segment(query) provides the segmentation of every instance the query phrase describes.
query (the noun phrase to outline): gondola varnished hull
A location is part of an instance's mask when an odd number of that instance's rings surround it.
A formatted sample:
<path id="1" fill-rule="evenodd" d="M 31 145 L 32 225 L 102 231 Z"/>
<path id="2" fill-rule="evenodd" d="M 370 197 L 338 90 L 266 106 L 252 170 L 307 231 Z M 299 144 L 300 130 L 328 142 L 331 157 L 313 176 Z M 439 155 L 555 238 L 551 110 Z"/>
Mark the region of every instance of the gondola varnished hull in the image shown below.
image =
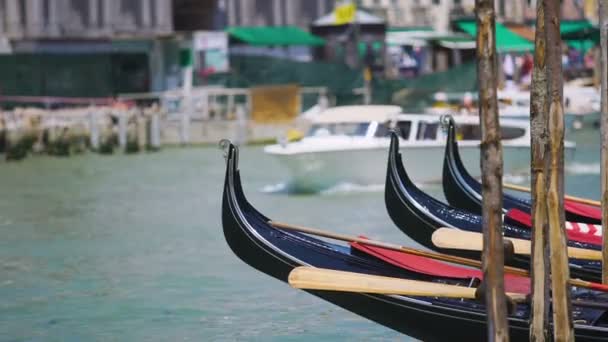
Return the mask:
<path id="1" fill-rule="evenodd" d="M 479 253 L 453 250 L 441 250 L 432 243 L 431 238 L 434 231 L 441 227 L 448 227 L 477 232 L 482 232 L 482 221 L 481 216 L 449 206 L 433 198 L 417 188 L 409 178 L 403 166 L 398 146 L 399 142 L 398 138 L 394 135 L 390 146 L 385 191 L 385 202 L 389 215 L 398 228 L 416 241 L 431 249 L 467 257 L 479 257 Z M 599 281 L 601 277 L 601 264 L 596 261 L 587 261 L 571 260 L 571 272 L 572 276 L 594 281 Z M 530 229 L 504 223 L 503 230 L 505 236 L 517 238 L 530 239 Z M 529 269 L 529 258 L 517 255 L 506 262 L 510 265 Z M 568 245 L 575 247 L 598 249 L 598 246 L 569 240 Z"/>
<path id="2" fill-rule="evenodd" d="M 256 269 L 286 283 L 288 274 L 296 266 L 307 265 L 349 271 L 406 277 L 405 273 L 387 264 L 339 252 L 317 240 L 313 241 L 298 234 L 286 233 L 270 227 L 263 216 L 250 207 L 244 198 L 239 198 L 238 173 L 229 166 L 224 192 L 222 220 L 226 239 L 230 247 L 239 258 Z M 480 341 L 485 340 L 485 315 L 480 312 L 469 312 L 464 308 L 437 307 L 434 299 L 427 300 L 397 296 L 357 294 L 342 292 L 316 291 L 307 291 L 325 300 L 371 320 L 407 335 L 427 341 L 440 341 L 455 338 L 459 340 Z M 524 339 L 527 335 L 527 326 L 524 320 L 512 319 L 512 334 Z"/>
<path id="3" fill-rule="evenodd" d="M 362 256 L 351 253 L 350 249 L 332 244 L 297 233 L 291 233 L 275 229 L 269 223 L 269 219 L 257 211 L 247 201 L 242 191 L 237 165 L 238 154 L 235 148 L 231 145 L 227 160 L 227 168 L 223 199 L 222 220 L 225 237 L 230 247 L 239 258 L 256 269 L 286 283 L 289 272 L 295 267 L 305 265 L 348 271 L 421 280 L 432 280 L 413 272 L 407 271 L 366 255 Z M 385 326 L 413 337 L 427 341 L 463 340 L 470 341 L 486 341 L 486 324 L 483 306 L 472 301 L 448 299 L 365 294 L 325 291 L 307 291 L 318 297 Z M 513 340 L 524 340 L 528 338 L 527 308 L 520 305 L 514 316 L 509 317 L 510 333 Z M 581 326 L 576 329 L 577 339 L 585 341 L 595 341 L 608 340 L 608 329 L 594 326 Z"/>
<path id="4" fill-rule="evenodd" d="M 460 156 L 457 143 L 455 139 L 455 126 L 452 118 L 447 118 L 448 131 L 444 156 L 442 183 L 445 197 L 449 204 L 457 208 L 462 209 L 477 214 L 481 214 L 481 184 L 467 172 Z M 503 208 L 507 210 L 515 208 L 524 211 L 530 210 L 530 204 L 528 200 L 515 197 L 505 194 L 503 197 Z"/>

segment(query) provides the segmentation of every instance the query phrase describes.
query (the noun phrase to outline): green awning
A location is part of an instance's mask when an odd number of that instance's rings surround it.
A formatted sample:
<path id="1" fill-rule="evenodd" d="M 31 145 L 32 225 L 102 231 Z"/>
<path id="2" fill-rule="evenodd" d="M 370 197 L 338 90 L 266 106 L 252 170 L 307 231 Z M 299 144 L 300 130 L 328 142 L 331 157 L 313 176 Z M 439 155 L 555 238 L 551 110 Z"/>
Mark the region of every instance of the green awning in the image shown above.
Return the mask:
<path id="1" fill-rule="evenodd" d="M 585 20 L 581 20 L 577 21 L 568 21 L 560 23 L 560 32 L 562 37 L 568 44 L 568 45 L 579 49 L 583 48 L 584 51 L 593 46 L 599 44 L 599 28 Z"/>
<path id="2" fill-rule="evenodd" d="M 560 32 L 563 39 L 569 46 L 578 50 L 585 52 L 599 43 L 599 29 L 587 20 L 577 20 L 575 21 L 562 21 L 560 24 Z"/>
<path id="3" fill-rule="evenodd" d="M 516 34 L 500 23 L 496 23 L 496 38 L 497 50 L 498 52 L 521 51 L 532 51 L 534 48 L 534 44 L 526 39 Z M 476 38 L 476 21 L 460 21 L 456 23 L 458 28 Z"/>
<path id="4" fill-rule="evenodd" d="M 321 38 L 294 26 L 283 26 L 281 27 L 229 27 L 227 30 L 228 34 L 233 38 L 248 44 L 250 45 L 263 46 L 270 46 L 274 45 L 285 46 L 307 46 L 322 45 L 326 42 Z"/>
<path id="5" fill-rule="evenodd" d="M 571 40 L 564 40 L 565 43 L 570 47 L 585 53 L 590 49 L 597 45 L 597 44 L 594 40 L 590 39 L 575 39 Z"/>
<path id="6" fill-rule="evenodd" d="M 560 31 L 561 35 L 567 35 L 572 34 L 576 32 L 588 30 L 594 28 L 593 24 L 586 20 L 578 20 L 574 21 L 562 21 L 560 24 Z"/>
<path id="7" fill-rule="evenodd" d="M 434 31 L 433 27 L 427 26 L 412 26 L 410 27 L 391 27 L 387 28 L 387 32 L 418 32 L 422 31 L 425 32 L 429 32 Z"/>

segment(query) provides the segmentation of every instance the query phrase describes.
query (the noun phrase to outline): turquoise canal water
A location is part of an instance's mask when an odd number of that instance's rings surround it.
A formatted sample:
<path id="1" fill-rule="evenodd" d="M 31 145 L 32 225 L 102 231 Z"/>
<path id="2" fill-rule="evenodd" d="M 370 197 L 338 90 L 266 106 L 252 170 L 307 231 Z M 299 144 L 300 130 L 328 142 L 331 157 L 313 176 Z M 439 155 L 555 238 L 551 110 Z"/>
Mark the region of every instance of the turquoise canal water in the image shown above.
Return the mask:
<path id="1" fill-rule="evenodd" d="M 401 340 L 405 337 L 279 282 L 248 267 L 231 253 L 221 233 L 220 208 L 224 163 L 220 150 L 211 148 L 167 149 L 155 154 L 102 156 L 92 154 L 68 158 L 32 157 L 18 163 L 0 163 L 0 341 L 226 341 L 243 340 L 262 341 Z M 288 177 L 277 163 L 263 154 L 259 147 L 244 147 L 240 159 L 245 191 L 255 206 L 273 219 L 349 233 L 364 233 L 371 237 L 403 244 L 413 244 L 393 226 L 385 211 L 382 192 L 376 187 L 360 189 L 345 187 L 321 195 L 307 196 L 267 192 Z M 574 162 L 569 165 L 566 188 L 572 194 L 599 198 L 599 132 L 593 131 L 570 136 L 579 143 Z M 439 196 L 441 191 L 438 186 L 425 186 L 427 190 Z"/>

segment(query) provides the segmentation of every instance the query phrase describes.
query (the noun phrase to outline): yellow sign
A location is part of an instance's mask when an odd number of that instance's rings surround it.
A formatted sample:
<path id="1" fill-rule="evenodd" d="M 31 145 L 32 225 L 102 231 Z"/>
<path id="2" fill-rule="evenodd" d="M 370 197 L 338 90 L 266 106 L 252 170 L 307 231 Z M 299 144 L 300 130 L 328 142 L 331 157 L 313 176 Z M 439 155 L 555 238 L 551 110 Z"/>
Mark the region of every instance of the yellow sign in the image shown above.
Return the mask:
<path id="1" fill-rule="evenodd" d="M 371 69 L 369 67 L 365 67 L 363 71 L 363 73 L 364 81 L 368 82 L 372 80 L 372 76 Z"/>
<path id="2" fill-rule="evenodd" d="M 356 12 L 356 5 L 353 3 L 347 3 L 336 6 L 335 11 L 334 10 L 336 20 L 335 21 L 336 25 L 340 25 L 350 23 L 355 20 Z"/>
<path id="3" fill-rule="evenodd" d="M 254 122 L 259 123 L 276 123 L 293 121 L 299 113 L 300 105 L 300 90 L 299 85 L 291 84 L 285 85 L 261 86 L 251 87 L 251 116 Z"/>

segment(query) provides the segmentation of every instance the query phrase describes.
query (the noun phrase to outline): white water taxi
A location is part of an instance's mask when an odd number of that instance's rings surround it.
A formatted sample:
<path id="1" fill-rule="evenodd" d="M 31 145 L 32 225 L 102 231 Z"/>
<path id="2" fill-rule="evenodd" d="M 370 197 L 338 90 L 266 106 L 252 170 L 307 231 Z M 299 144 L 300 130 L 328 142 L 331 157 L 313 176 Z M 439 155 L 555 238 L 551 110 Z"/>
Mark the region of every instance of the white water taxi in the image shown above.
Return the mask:
<path id="1" fill-rule="evenodd" d="M 290 186 L 298 191 L 318 191 L 340 183 L 350 183 L 362 185 L 371 185 L 384 184 L 388 149 L 390 143 L 389 130 L 394 128 L 400 134 L 401 140 L 400 145 L 409 175 L 415 182 L 431 182 L 441 180 L 446 135 L 442 129 L 439 116 L 416 114 L 403 114 L 399 106 L 358 105 L 334 107 L 327 109 L 316 115 L 308 132 L 301 140 L 266 146 L 264 151 L 274 156 L 289 169 L 292 178 Z M 530 149 L 529 125 L 526 121 L 501 119 L 501 128 L 505 174 L 529 169 Z M 478 177 L 480 173 L 480 153 L 479 147 L 481 134 L 478 116 L 456 116 L 457 132 L 462 159 L 469 170 Z M 566 143 L 566 148 L 572 148 L 574 144 Z"/>

